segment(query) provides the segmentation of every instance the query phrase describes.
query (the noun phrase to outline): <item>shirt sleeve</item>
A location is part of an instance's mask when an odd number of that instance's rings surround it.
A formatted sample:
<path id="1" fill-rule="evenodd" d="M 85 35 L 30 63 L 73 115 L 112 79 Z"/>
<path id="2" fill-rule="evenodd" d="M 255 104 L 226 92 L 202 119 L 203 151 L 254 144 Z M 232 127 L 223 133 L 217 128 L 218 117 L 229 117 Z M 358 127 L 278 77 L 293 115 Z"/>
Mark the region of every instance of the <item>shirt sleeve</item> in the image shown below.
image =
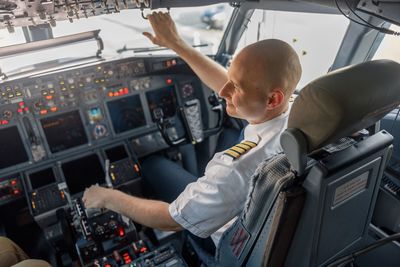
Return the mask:
<path id="1" fill-rule="evenodd" d="M 188 185 L 175 201 L 170 204 L 169 209 L 170 214 L 175 221 L 190 232 L 200 237 L 204 238 L 209 236 L 240 213 L 246 200 L 247 191 L 247 187 L 244 180 L 232 165 L 214 164 L 209 168 L 207 168 L 205 175 L 195 182 Z"/>

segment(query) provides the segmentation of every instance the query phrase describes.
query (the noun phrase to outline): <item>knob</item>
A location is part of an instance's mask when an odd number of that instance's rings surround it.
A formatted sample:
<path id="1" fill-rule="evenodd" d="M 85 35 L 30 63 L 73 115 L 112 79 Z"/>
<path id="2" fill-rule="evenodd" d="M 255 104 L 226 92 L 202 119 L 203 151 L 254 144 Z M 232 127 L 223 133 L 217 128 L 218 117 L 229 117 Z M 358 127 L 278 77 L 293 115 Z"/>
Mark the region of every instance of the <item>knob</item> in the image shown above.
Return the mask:
<path id="1" fill-rule="evenodd" d="M 5 119 L 9 119 L 7 120 L 11 119 L 13 114 L 12 111 L 8 110 L 4 110 L 6 111 L 3 111 L 3 118 Z"/>
<path id="2" fill-rule="evenodd" d="M 104 234 L 105 232 L 105 228 L 103 226 L 99 225 L 95 228 L 95 234 L 100 236 Z"/>
<path id="3" fill-rule="evenodd" d="M 94 128 L 93 131 L 94 138 L 97 139 L 103 137 L 107 135 L 108 131 L 105 125 L 101 124 L 97 124 Z"/>
<path id="4" fill-rule="evenodd" d="M 116 221 L 115 220 L 111 220 L 108 224 L 108 227 L 112 230 L 114 230 L 118 228 L 118 225 Z"/>

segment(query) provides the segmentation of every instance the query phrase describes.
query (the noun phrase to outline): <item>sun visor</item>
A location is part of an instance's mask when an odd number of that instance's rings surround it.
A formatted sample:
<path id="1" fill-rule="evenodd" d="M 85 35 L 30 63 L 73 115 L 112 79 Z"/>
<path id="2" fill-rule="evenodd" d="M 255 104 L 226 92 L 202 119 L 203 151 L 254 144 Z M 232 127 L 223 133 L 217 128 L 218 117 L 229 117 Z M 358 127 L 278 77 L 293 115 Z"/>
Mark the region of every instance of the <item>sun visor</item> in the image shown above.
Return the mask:
<path id="1" fill-rule="evenodd" d="M 308 153 L 314 150 L 372 125 L 400 104 L 400 64 L 389 60 L 376 60 L 340 69 L 332 72 L 324 76 L 313 81 L 304 88 L 294 102 L 289 117 L 288 128 L 295 128 L 301 130 L 307 138 Z"/>

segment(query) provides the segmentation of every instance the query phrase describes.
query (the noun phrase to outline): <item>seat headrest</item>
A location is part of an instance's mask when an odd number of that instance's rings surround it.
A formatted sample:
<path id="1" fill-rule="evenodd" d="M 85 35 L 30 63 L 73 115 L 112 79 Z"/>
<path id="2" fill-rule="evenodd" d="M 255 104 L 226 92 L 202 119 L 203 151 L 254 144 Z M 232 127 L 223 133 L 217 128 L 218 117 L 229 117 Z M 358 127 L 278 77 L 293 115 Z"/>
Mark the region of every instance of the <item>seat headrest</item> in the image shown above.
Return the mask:
<path id="1" fill-rule="evenodd" d="M 374 124 L 390 111 L 397 107 L 400 103 L 400 64 L 389 60 L 376 60 L 340 69 L 332 72 L 315 80 L 306 86 L 300 93 L 293 103 L 289 117 L 288 128 L 294 128 L 299 130 L 304 134 L 306 141 L 307 152 L 313 151 L 326 145 Z"/>

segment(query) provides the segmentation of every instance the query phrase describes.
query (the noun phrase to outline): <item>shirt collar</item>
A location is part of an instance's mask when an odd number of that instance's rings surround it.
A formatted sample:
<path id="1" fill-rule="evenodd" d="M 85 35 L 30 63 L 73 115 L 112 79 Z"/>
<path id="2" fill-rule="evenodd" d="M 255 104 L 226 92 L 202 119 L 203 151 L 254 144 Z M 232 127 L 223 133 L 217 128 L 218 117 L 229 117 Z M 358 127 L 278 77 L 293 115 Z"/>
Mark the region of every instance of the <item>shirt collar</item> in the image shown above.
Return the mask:
<path id="1" fill-rule="evenodd" d="M 244 140 L 246 140 L 254 142 L 258 144 L 262 137 L 263 136 L 268 132 L 275 128 L 281 126 L 279 125 L 283 122 L 285 123 L 284 127 L 285 129 L 287 124 L 287 120 L 290 110 L 291 106 L 290 104 L 288 110 L 284 112 L 278 116 L 270 120 L 257 124 L 248 124 L 245 129 L 244 132 Z"/>

